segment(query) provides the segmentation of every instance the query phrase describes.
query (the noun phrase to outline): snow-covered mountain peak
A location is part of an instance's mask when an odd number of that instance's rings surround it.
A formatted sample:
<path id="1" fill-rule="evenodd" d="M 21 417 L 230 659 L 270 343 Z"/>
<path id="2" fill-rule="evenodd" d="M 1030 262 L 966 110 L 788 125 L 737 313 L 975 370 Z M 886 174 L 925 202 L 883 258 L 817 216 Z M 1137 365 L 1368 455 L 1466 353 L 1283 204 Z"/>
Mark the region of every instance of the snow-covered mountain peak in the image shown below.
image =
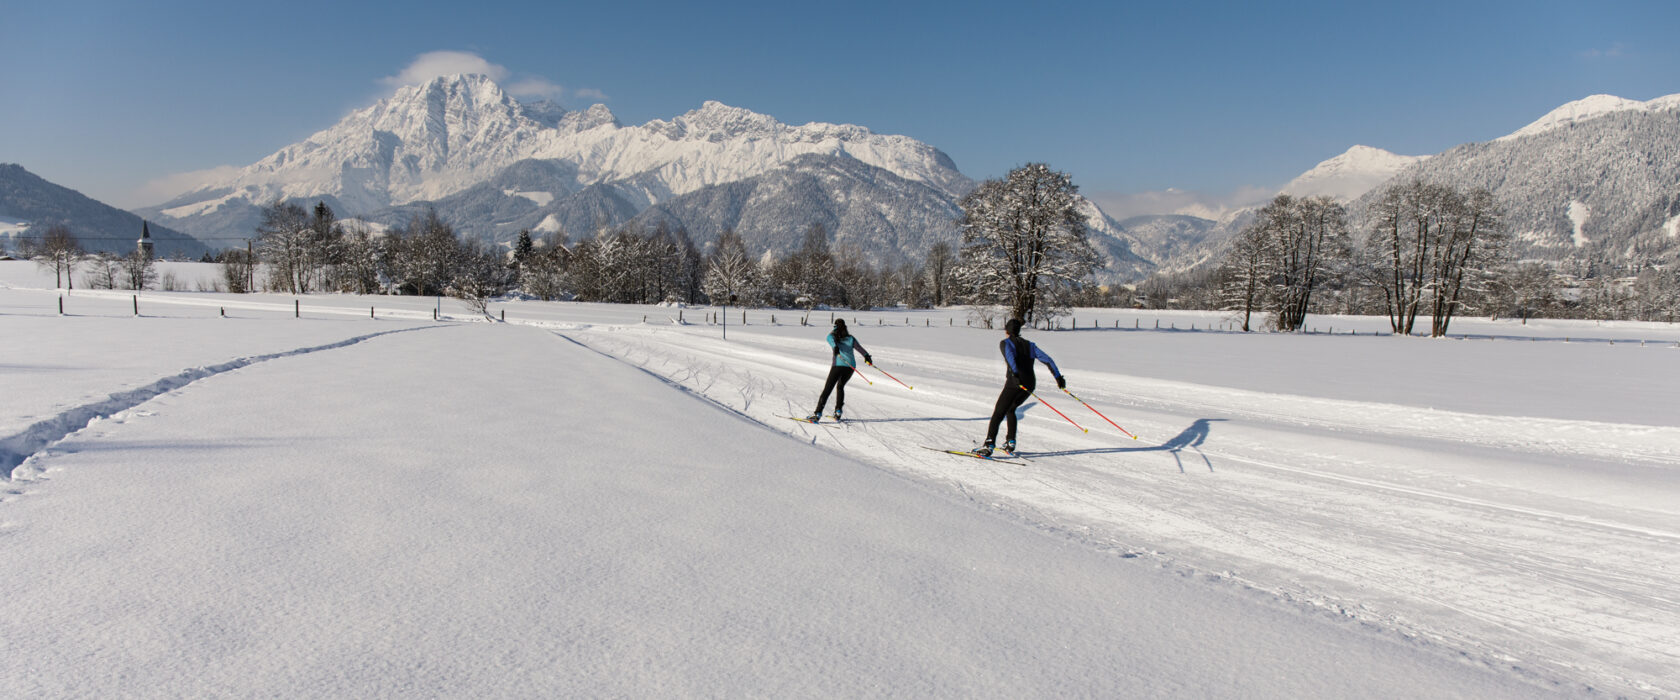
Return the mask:
<path id="1" fill-rule="evenodd" d="M 559 104 L 549 100 L 541 100 L 536 102 L 520 103 L 520 114 L 549 128 L 558 128 L 561 123 L 570 113 Z"/>
<path id="2" fill-rule="evenodd" d="M 560 126 L 562 131 L 583 131 L 605 125 L 620 126 L 616 117 L 604 104 L 596 104 L 583 111 L 569 113 Z"/>
<path id="3" fill-rule="evenodd" d="M 1428 157 L 1398 155 L 1383 149 L 1361 145 L 1355 145 L 1342 154 L 1322 162 L 1310 170 L 1297 177 L 1280 190 L 1281 194 L 1296 196 L 1328 196 L 1342 200 L 1352 200 L 1392 177 L 1401 170 Z"/>
<path id="4" fill-rule="evenodd" d="M 708 100 L 701 107 L 678 116 L 671 120 L 652 120 L 641 128 L 664 136 L 672 141 L 691 140 L 711 141 L 715 142 L 743 137 L 773 136 L 786 130 L 786 126 L 772 117 L 746 109 Z"/>
<path id="5" fill-rule="evenodd" d="M 236 216 L 275 199 L 333 198 L 346 214 L 370 213 L 418 201 L 437 201 L 486 182 L 510 168 L 527 161 L 557 164 L 557 169 L 533 170 L 561 174 L 550 182 L 524 175 L 519 191 L 559 197 L 597 186 L 611 186 L 626 206 L 637 209 L 710 186 L 745 180 L 784 167 L 806 154 L 848 158 L 930 186 L 955 199 L 974 187 L 943 152 L 905 135 L 878 135 L 861 126 L 815 122 L 791 127 L 767 115 L 713 101 L 671 119 L 624 127 L 606 106 L 597 104 L 583 111 L 569 111 L 551 101 L 521 104 L 486 75 L 461 73 L 398 89 L 390 97 L 350 114 L 336 124 L 231 175 L 204 181 L 190 192 L 157 207 L 158 214 L 178 224 L 188 217 Z"/>
<path id="6" fill-rule="evenodd" d="M 1577 122 L 1588 120 L 1616 112 L 1635 110 L 1654 110 L 1680 108 L 1680 94 L 1661 97 L 1645 102 L 1627 99 L 1611 95 L 1598 94 L 1564 104 L 1519 130 L 1495 140 L 1504 141 L 1547 132 Z"/>

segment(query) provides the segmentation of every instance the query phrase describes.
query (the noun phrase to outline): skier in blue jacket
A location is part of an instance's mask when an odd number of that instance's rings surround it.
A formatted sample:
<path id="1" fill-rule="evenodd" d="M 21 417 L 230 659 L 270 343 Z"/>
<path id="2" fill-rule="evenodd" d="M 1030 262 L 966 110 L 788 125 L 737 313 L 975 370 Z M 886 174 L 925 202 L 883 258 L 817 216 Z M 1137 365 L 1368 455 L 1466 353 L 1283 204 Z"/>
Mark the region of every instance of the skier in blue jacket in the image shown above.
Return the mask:
<path id="1" fill-rule="evenodd" d="M 844 319 L 836 319 L 833 330 L 827 337 L 827 343 L 831 348 L 833 363 L 829 372 L 816 409 L 807 419 L 811 422 L 818 422 L 831 393 L 836 396 L 836 407 L 833 418 L 842 421 L 844 400 L 844 386 L 856 370 L 855 351 L 862 354 L 866 363 L 872 365 L 872 358 L 869 352 L 850 335 Z"/>
<path id="2" fill-rule="evenodd" d="M 999 396 L 989 422 L 984 444 L 974 452 L 982 456 L 991 456 L 995 447 L 995 441 L 1000 423 L 1007 421 L 1005 452 L 1015 453 L 1017 432 L 1017 410 L 1031 395 L 1036 386 L 1035 361 L 1041 361 L 1048 366 L 1059 388 L 1065 389 L 1066 381 L 1053 360 L 1033 343 L 1020 337 L 1020 331 L 1024 323 L 1021 319 L 1013 318 L 1005 323 L 1006 338 L 1000 342 L 1000 349 L 1008 369 L 1005 386 Z"/>

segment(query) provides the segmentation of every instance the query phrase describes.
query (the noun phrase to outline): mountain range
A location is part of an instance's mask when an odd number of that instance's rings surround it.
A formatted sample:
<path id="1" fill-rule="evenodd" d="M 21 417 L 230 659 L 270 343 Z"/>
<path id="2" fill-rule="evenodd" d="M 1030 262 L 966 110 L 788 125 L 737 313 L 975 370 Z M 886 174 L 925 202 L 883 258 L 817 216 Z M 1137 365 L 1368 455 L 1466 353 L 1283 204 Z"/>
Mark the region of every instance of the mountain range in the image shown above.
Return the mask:
<path id="1" fill-rule="evenodd" d="M 580 239 L 610 227 L 667 225 L 685 230 L 702 247 L 727 230 L 737 230 L 757 249 L 789 253 L 814 223 L 828 230 L 835 249 L 880 265 L 922 259 L 932 241 L 956 241 L 957 202 L 976 185 L 940 150 L 909 137 L 877 134 L 861 126 L 821 123 L 791 126 L 759 113 L 714 102 L 673 118 L 626 127 L 603 104 L 572 112 L 550 102 L 520 103 L 483 75 L 456 75 L 411 86 L 233 174 L 207 180 L 163 204 L 138 210 L 161 243 L 202 252 L 205 242 L 250 237 L 265 205 L 280 198 L 310 206 L 319 201 L 377 228 L 400 225 L 431 207 L 464 234 L 507 245 L 523 230 Z M 1599 94 L 1563 105 L 1507 136 L 1429 156 L 1405 156 L 1362 145 L 1324 161 L 1278 190 L 1296 196 L 1328 195 L 1347 203 L 1355 219 L 1386 184 L 1417 178 L 1461 188 L 1485 187 L 1496 193 L 1523 257 L 1589 264 L 1675 260 L 1680 249 L 1680 95 L 1642 102 Z M 1104 263 L 1103 282 L 1137 281 L 1156 271 L 1186 271 L 1217 262 L 1231 237 L 1251 221 L 1257 206 L 1233 210 L 1216 219 L 1169 213 L 1114 221 L 1088 200 L 1081 203 Z M 0 235 L 68 216 L 72 209 L 95 230 L 138 229 L 138 219 L 36 178 L 17 166 L 0 167 Z"/>
<path id="2" fill-rule="evenodd" d="M 1501 205 L 1518 258 L 1551 261 L 1578 271 L 1594 266 L 1624 266 L 1680 262 L 1680 94 L 1642 102 L 1606 95 L 1596 95 L 1562 105 L 1511 134 L 1483 143 L 1467 143 L 1431 156 L 1402 156 L 1360 145 L 1307 171 L 1279 191 L 1297 196 L 1328 195 L 1346 203 L 1355 225 L 1386 185 L 1418 179 L 1461 189 L 1487 188 Z M 1170 235 L 1147 229 L 1131 218 L 1120 223 L 1138 243 L 1135 250 L 1165 271 L 1187 271 L 1218 262 L 1232 237 L 1252 220 L 1257 206 L 1231 211 L 1217 220 L 1195 217 L 1176 217 Z"/>
<path id="3" fill-rule="evenodd" d="M 675 118 L 626 127 L 603 104 L 572 112 L 550 102 L 521 104 L 485 75 L 455 75 L 409 87 L 231 175 L 207 182 L 141 213 L 198 236 L 253 230 L 260 218 L 260 208 L 273 201 L 325 202 L 341 215 L 385 226 L 401 225 L 418 212 L 433 207 L 462 234 L 505 244 L 525 230 L 579 239 L 609 227 L 663 223 L 685 230 L 702 247 L 732 228 L 758 249 L 789 253 L 812 224 L 824 225 L 836 245 L 877 264 L 923 258 L 931 241 L 956 239 L 957 202 L 976 185 L 941 151 L 910 137 L 876 134 L 861 126 L 819 123 L 791 126 L 762 114 L 712 101 Z M 1121 228 L 1092 204 L 1087 211 L 1099 250 L 1110 259 L 1109 276 L 1138 273 L 1149 264 L 1133 254 Z"/>

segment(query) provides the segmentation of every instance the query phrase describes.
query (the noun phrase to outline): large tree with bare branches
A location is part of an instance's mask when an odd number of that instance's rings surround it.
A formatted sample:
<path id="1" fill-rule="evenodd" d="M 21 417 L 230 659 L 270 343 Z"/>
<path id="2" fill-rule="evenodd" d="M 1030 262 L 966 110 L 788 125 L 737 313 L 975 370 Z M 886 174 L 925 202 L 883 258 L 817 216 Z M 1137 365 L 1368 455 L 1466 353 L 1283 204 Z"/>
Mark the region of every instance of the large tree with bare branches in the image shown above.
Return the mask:
<path id="1" fill-rule="evenodd" d="M 1031 322 L 1042 316 L 1054 314 L 1090 281 L 1100 259 L 1088 239 L 1087 223 L 1078 210 L 1080 199 L 1070 177 L 1041 163 L 1032 163 L 1011 171 L 1003 180 L 987 180 L 961 200 L 962 215 L 957 222 L 962 233 L 960 260 L 953 273 L 970 302 L 1003 305 L 1015 317 Z"/>

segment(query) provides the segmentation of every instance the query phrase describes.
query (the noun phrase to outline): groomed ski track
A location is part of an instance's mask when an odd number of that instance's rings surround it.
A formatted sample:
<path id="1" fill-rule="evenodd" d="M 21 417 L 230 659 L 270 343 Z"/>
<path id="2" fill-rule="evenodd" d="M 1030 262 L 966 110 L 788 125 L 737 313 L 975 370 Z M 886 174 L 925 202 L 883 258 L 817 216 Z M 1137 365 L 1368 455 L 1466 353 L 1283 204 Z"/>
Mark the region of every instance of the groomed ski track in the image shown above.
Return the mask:
<path id="1" fill-rule="evenodd" d="M 725 342 L 714 327 L 581 326 L 556 332 L 790 436 L 950 492 L 1014 518 L 1121 555 L 1151 557 L 1163 567 L 1259 591 L 1456 649 L 1485 663 L 1540 675 L 1588 679 L 1625 692 L 1672 692 L 1680 682 L 1679 598 L 1671 590 L 1680 568 L 1680 529 L 1656 500 L 1664 495 L 1579 475 L 1639 473 L 1634 483 L 1676 479 L 1680 429 L 1493 416 L 1252 392 L 1143 378 L 1062 363 L 1075 392 L 1141 439 L 1131 440 L 1052 386 L 1038 395 L 1091 431 L 1084 434 L 1032 399 L 1022 411 L 1021 448 L 1033 461 L 1021 467 L 971 459 L 946 459 L 920 447 L 929 444 L 965 448 L 979 443 L 1001 381 L 1001 361 L 987 356 L 991 340 L 972 356 L 896 348 L 880 334 L 858 329 L 881 365 L 914 385 L 849 383 L 844 429 L 818 429 L 774 416 L 803 414 L 813 406 L 826 365 L 819 326 L 802 337 L 734 328 Z"/>
<path id="2" fill-rule="evenodd" d="M 1062 363 L 1075 392 L 1142 439 L 1130 440 L 1053 388 L 1040 394 L 1091 430 L 1081 434 L 1034 401 L 1023 410 L 1022 450 L 1034 460 L 1025 467 L 940 457 L 916 445 L 978 443 L 1002 377 L 991 334 L 979 334 L 974 353 L 953 354 L 895 346 L 888 331 L 863 336 L 884 368 L 916 385 L 914 392 L 889 382 L 849 383 L 846 425 L 820 428 L 772 417 L 809 411 L 827 366 L 821 327 L 734 328 L 725 343 L 714 326 L 624 324 L 603 322 L 530 322 L 774 430 L 1093 547 L 1155 562 L 1164 569 L 1290 601 L 1456 650 L 1477 662 L 1578 689 L 1657 697 L 1680 692 L 1680 600 L 1671 592 L 1680 564 L 1673 495 L 1680 491 L 1680 428 L 1502 416 L 1267 393 L 1133 376 L 1108 366 Z M 77 410 L 94 418 L 125 408 L 99 401 L 59 413 L 65 419 L 8 436 L 14 461 L 73 429 Z M 141 394 L 158 395 L 203 377 L 190 369 L 143 388 Z M 282 357 L 335 347 L 310 344 L 291 351 L 242 355 L 234 362 Z M 291 314 L 293 306 L 269 304 L 249 308 Z M 318 310 L 352 317 L 354 308 Z M 1055 351 L 1055 335 L 1035 336 Z"/>

